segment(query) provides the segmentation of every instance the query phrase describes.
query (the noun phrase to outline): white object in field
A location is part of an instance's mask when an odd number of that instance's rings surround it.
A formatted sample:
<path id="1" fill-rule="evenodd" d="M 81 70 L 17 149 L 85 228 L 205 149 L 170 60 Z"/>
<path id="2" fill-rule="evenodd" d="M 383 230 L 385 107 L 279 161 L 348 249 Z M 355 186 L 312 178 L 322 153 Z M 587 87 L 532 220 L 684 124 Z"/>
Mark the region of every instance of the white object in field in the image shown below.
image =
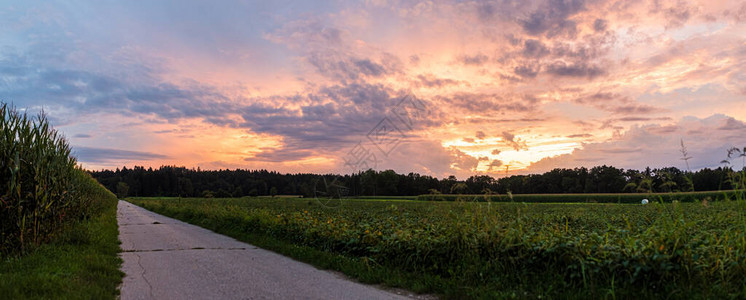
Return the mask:
<path id="1" fill-rule="evenodd" d="M 641 204 L 643 204 L 644 205 L 649 203 L 648 199 L 642 199 Z"/>

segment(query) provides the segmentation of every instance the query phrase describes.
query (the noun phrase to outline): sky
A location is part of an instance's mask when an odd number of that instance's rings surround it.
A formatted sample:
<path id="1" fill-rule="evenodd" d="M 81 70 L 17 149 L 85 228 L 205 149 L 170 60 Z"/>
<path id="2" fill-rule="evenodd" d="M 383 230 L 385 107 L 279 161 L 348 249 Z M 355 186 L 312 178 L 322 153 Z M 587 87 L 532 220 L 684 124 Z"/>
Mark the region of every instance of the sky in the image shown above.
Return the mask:
<path id="1" fill-rule="evenodd" d="M 746 147 L 746 1 L 597 1 L 593 0 L 503 1 L 192 1 L 0 1 L 0 99 L 32 114 L 44 110 L 55 127 L 65 135 L 81 165 L 92 170 L 139 166 L 173 165 L 207 169 L 267 169 L 281 172 L 348 173 L 367 168 L 463 178 L 473 175 L 500 176 L 544 172 L 552 169 L 611 165 L 622 168 L 671 167 L 696 169 L 720 166 L 729 147 Z"/>

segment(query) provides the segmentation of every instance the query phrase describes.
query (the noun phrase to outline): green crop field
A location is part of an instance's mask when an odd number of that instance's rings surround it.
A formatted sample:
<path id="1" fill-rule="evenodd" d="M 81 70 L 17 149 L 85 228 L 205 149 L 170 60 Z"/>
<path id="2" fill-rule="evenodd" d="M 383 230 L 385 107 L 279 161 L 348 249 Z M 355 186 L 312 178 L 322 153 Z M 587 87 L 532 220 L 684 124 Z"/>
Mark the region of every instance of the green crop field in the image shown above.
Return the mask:
<path id="1" fill-rule="evenodd" d="M 346 201 L 332 207 L 322 205 L 313 199 L 274 199 L 270 198 L 204 199 L 151 198 L 128 200 L 148 209 L 235 237 L 322 267 L 339 270 L 364 282 L 372 282 L 455 298 L 674 298 L 746 298 L 746 201 L 701 201 L 686 203 L 617 204 L 583 203 L 564 204 L 548 203 L 436 202 L 364 200 Z"/>
<path id="2" fill-rule="evenodd" d="M 117 255 L 119 246 L 116 216 L 117 198 L 79 166 L 66 139 L 49 125 L 47 118 L 42 113 L 35 117 L 30 116 L 0 102 L 0 261 L 0 299 L 114 299 L 118 293 L 117 286 L 121 281 L 123 273 L 118 270 L 121 261 Z"/>
<path id="3" fill-rule="evenodd" d="M 441 194 L 428 194 L 416 196 L 416 200 L 423 201 L 445 201 L 508 202 L 549 203 L 640 203 L 642 199 L 648 199 L 657 202 L 694 202 L 704 200 L 708 201 L 727 200 L 732 200 L 744 198 L 744 191 L 738 190 L 722 191 L 686 192 L 664 193 L 594 193 L 572 194 L 510 194 L 506 195 L 496 194 L 481 194 L 463 195 Z"/>

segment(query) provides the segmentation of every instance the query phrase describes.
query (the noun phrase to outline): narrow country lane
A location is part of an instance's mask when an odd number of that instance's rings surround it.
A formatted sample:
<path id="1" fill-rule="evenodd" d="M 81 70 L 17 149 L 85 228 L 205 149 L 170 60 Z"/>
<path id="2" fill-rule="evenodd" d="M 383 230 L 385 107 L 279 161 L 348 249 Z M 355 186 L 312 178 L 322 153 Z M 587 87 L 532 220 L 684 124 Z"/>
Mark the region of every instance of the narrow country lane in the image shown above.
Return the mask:
<path id="1" fill-rule="evenodd" d="M 334 273 L 317 269 L 311 266 L 211 231 L 151 212 L 124 201 L 119 201 L 118 210 L 119 237 L 122 243 L 123 270 L 126 274 L 121 289 L 121 299 L 334 299 L 406 299 L 406 297 L 348 280 Z"/>

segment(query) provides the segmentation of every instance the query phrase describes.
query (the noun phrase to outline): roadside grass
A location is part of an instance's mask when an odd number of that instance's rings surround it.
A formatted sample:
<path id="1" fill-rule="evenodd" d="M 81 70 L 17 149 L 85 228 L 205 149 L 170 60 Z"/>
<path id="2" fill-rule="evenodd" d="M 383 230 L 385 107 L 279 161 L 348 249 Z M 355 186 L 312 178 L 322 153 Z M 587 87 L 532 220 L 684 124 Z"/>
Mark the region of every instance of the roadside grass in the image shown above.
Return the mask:
<path id="1" fill-rule="evenodd" d="M 117 255 L 120 250 L 116 217 L 116 202 L 107 201 L 105 208 L 100 215 L 84 220 L 70 223 L 48 243 L 39 246 L 22 256 L 3 257 L 0 261 L 0 298 L 7 299 L 115 299 L 119 293 L 118 288 L 124 275 L 119 269 L 122 261 Z"/>
<path id="2" fill-rule="evenodd" d="M 334 208 L 325 207 L 311 199 L 242 198 L 238 199 L 152 199 L 127 199 L 147 209 L 197 225 L 309 263 L 320 268 L 337 270 L 362 282 L 405 288 L 418 293 L 430 293 L 450 298 L 546 298 L 565 299 L 586 298 L 597 299 L 658 298 L 681 299 L 741 298 L 746 296 L 746 230 L 746 209 L 741 201 L 726 201 L 664 204 L 656 201 L 648 205 L 597 203 L 583 204 L 451 202 L 351 201 Z"/>

